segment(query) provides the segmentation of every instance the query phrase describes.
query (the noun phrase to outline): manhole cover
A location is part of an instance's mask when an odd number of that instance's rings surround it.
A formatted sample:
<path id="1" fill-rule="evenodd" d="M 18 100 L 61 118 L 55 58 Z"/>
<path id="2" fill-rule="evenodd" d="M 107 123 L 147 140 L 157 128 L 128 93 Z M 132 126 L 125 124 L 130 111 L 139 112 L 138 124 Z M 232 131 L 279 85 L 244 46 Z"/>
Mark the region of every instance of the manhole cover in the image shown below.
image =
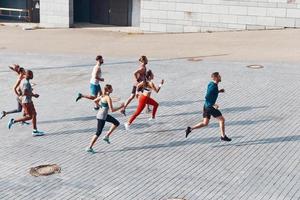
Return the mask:
<path id="1" fill-rule="evenodd" d="M 51 164 L 47 165 L 42 165 L 35 167 L 30 168 L 30 172 L 29 172 L 31 175 L 36 177 L 41 176 L 46 176 L 61 172 L 61 168 L 58 165 L 54 164 Z"/>
<path id="2" fill-rule="evenodd" d="M 193 62 L 202 61 L 202 59 L 198 57 L 194 57 L 186 59 L 189 61 L 195 61 Z"/>
<path id="3" fill-rule="evenodd" d="M 256 65 L 249 65 L 246 67 L 253 69 L 260 69 L 265 67 L 262 65 L 254 64 Z"/>

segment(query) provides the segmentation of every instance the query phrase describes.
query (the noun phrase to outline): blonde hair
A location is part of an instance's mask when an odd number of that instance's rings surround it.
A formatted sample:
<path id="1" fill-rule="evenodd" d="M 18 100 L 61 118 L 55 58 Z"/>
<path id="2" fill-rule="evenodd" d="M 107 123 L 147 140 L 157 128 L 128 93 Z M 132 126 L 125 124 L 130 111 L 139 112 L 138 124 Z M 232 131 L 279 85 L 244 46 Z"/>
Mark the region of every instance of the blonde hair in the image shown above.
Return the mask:
<path id="1" fill-rule="evenodd" d="M 106 84 L 103 90 L 103 96 L 106 95 L 110 94 L 109 93 L 109 89 L 110 91 L 112 89 L 112 85 L 108 84 Z"/>

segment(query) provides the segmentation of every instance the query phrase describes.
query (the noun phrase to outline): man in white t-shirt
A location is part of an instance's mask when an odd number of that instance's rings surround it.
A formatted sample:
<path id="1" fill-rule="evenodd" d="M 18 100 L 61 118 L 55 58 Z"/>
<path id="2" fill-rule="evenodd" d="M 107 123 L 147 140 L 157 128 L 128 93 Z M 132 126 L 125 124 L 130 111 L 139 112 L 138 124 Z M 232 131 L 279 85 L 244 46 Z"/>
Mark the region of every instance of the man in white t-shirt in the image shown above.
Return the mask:
<path id="1" fill-rule="evenodd" d="M 104 62 L 103 57 L 100 55 L 99 54 L 96 58 L 96 62 L 97 62 L 93 69 L 91 76 L 90 83 L 90 95 L 84 95 L 80 93 L 78 93 L 78 95 L 76 99 L 76 103 L 79 99 L 84 98 L 92 100 L 96 99 L 98 96 L 102 95 L 102 93 L 100 85 L 100 81 L 104 81 L 103 77 L 102 79 L 101 76 L 101 67 L 100 67 Z M 94 109 L 97 110 L 99 109 L 98 103 L 96 101 Z"/>

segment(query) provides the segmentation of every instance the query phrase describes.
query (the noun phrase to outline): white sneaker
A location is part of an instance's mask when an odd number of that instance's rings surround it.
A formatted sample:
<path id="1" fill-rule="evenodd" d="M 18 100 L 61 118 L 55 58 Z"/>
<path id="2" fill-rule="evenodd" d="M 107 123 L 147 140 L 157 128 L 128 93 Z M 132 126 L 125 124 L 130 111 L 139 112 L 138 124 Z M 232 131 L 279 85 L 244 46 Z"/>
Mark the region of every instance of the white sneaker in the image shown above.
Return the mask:
<path id="1" fill-rule="evenodd" d="M 127 131 L 129 131 L 130 127 L 131 126 L 127 123 L 124 123 L 125 129 Z"/>
<path id="2" fill-rule="evenodd" d="M 32 136 L 34 137 L 39 136 L 43 136 L 45 133 L 41 131 L 35 130 L 32 131 Z"/>
<path id="3" fill-rule="evenodd" d="M 147 120 L 150 122 L 155 122 L 156 120 L 156 118 L 152 118 L 152 117 Z"/>

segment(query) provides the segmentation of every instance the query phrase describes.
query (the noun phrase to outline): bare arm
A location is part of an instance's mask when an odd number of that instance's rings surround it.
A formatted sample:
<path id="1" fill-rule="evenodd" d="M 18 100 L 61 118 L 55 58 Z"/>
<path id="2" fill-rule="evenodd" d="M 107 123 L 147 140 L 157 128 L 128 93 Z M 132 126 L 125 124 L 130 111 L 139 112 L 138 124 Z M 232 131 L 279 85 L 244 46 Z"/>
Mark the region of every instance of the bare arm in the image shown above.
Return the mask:
<path id="1" fill-rule="evenodd" d="M 104 78 L 98 77 L 99 70 L 100 71 L 101 71 L 100 67 L 99 67 L 96 72 L 95 75 L 95 77 L 94 78 L 99 81 L 104 81 Z"/>
<path id="2" fill-rule="evenodd" d="M 140 77 L 138 77 L 140 74 L 141 69 L 139 69 L 134 72 L 134 77 L 136 81 L 137 82 L 138 82 L 138 78 Z"/>
<path id="3" fill-rule="evenodd" d="M 17 96 L 20 96 L 21 94 L 20 95 L 17 89 L 19 88 L 19 87 L 22 79 L 20 77 L 15 84 L 14 87 L 14 91 Z"/>
<path id="4" fill-rule="evenodd" d="M 106 99 L 107 101 L 111 112 L 115 112 L 123 108 L 124 107 L 124 103 L 120 104 L 122 105 L 116 108 L 113 107 L 112 101 L 110 97 L 106 97 Z"/>
<path id="5" fill-rule="evenodd" d="M 35 94 L 31 92 L 27 89 L 25 89 L 23 95 L 24 96 L 32 96 L 36 98 L 40 97 L 39 96 L 38 94 Z"/>
<path id="6" fill-rule="evenodd" d="M 162 84 L 163 86 L 164 81 L 163 79 L 158 87 L 157 88 L 153 82 L 150 82 L 150 85 L 153 90 L 157 93 L 160 91 Z"/>

